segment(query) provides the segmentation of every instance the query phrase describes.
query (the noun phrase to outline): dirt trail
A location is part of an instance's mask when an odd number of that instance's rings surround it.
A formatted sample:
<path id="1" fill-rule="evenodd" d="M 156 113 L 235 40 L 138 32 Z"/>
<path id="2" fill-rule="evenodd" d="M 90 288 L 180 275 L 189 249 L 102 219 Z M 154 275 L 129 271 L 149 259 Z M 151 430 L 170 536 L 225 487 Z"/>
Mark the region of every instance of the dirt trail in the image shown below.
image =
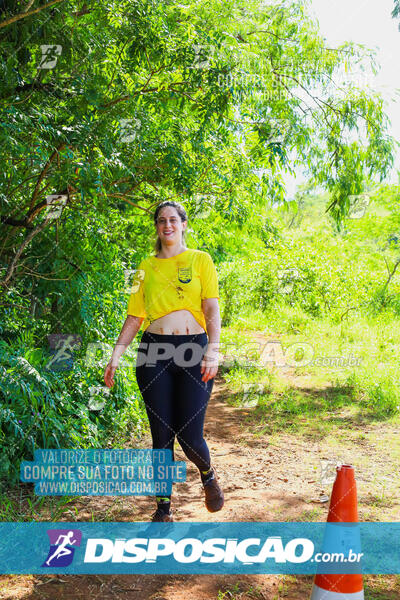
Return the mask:
<path id="1" fill-rule="evenodd" d="M 204 505 L 204 496 L 196 468 L 187 461 L 187 482 L 174 485 L 173 504 L 176 521 L 273 521 L 326 520 L 329 505 L 319 503 L 319 496 L 322 491 L 315 469 L 316 460 L 327 457 L 320 441 L 281 432 L 278 439 L 265 434 L 258 437 L 248 430 L 245 419 L 252 409 L 231 407 L 225 401 L 229 390 L 221 377 L 217 377 L 206 417 L 205 436 L 225 494 L 225 506 L 219 513 L 209 514 Z M 227 576 L 215 575 L 190 576 L 152 575 L 70 575 L 28 576 L 3 576 L 0 580 L 0 600 L 76 600 L 80 599 L 125 600 L 276 600 L 301 600 L 309 598 L 312 576 L 299 577 L 262 575 Z M 92 520 L 123 521 L 147 521 L 154 508 L 154 497 L 109 498 L 91 497 L 78 500 L 79 517 L 74 516 L 74 512 L 66 513 L 62 519 L 83 521 Z M 175 460 L 186 460 L 180 446 L 176 444 Z M 139 447 L 151 447 L 151 438 L 142 438 Z M 396 598 L 399 593 L 395 591 L 384 598 Z"/>
<path id="2" fill-rule="evenodd" d="M 226 392 L 220 377 L 215 383 L 213 392 L 207 411 L 205 434 L 226 498 L 225 506 L 219 513 L 209 514 L 204 505 L 204 495 L 196 469 L 191 463 L 187 462 L 187 482 L 174 485 L 173 505 L 176 521 L 262 521 L 292 519 L 307 506 L 302 494 L 297 491 L 287 481 L 290 462 L 295 471 L 296 459 L 292 447 L 270 449 L 264 438 L 254 439 L 251 434 L 245 433 L 242 420 L 248 410 L 228 406 L 223 399 Z M 219 592 L 227 591 L 225 598 L 232 598 L 234 594 L 242 599 L 249 598 L 273 598 L 279 587 L 288 589 L 281 577 L 257 575 L 253 576 L 193 576 L 77 575 L 40 576 L 4 576 L 0 584 L 0 599 L 5 600 L 71 600 L 100 598 L 104 600 L 217 600 Z M 92 510 L 98 518 L 115 505 L 119 504 L 115 521 L 146 521 L 154 508 L 154 499 L 145 497 L 129 498 L 115 503 L 114 498 L 82 498 L 78 505 L 80 521 L 90 520 Z M 178 443 L 175 452 L 175 460 L 186 460 Z M 140 447 L 151 447 L 150 439 L 142 439 Z M 290 598 L 305 598 L 296 585 L 298 595 L 291 594 Z M 310 588 L 310 578 L 304 578 L 305 590 Z M 299 443 L 298 451 L 310 451 Z M 243 594 L 244 590 L 250 590 L 250 595 Z"/>

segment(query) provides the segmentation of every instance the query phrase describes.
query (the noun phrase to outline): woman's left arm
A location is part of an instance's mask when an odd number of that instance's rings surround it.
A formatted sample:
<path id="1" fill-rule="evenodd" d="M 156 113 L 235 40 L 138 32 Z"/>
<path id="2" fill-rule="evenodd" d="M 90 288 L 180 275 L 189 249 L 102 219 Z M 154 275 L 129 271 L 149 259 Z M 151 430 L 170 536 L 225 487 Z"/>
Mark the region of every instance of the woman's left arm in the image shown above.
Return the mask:
<path id="1" fill-rule="evenodd" d="M 202 308 L 205 318 L 208 337 L 209 340 L 207 350 L 202 360 L 201 366 L 202 380 L 206 382 L 216 376 L 218 368 L 219 347 L 221 326 L 220 319 L 219 303 L 218 298 L 206 298 L 202 300 Z"/>

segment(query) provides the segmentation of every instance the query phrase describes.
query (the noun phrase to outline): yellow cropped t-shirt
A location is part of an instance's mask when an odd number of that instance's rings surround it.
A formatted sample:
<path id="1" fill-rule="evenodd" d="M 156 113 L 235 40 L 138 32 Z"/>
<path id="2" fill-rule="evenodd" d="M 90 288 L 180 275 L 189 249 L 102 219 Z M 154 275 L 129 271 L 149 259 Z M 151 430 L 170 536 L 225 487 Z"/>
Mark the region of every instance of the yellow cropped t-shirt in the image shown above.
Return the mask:
<path id="1" fill-rule="evenodd" d="M 185 251 L 173 257 L 163 259 L 151 256 L 141 261 L 135 275 L 126 314 L 144 318 L 142 325 L 144 330 L 149 326 L 151 322 L 173 311 L 185 309 L 191 312 L 198 323 L 207 331 L 205 319 L 202 309 L 202 300 L 206 298 L 219 298 L 218 279 L 217 273 L 211 257 L 207 252 L 194 249 L 186 249 Z"/>

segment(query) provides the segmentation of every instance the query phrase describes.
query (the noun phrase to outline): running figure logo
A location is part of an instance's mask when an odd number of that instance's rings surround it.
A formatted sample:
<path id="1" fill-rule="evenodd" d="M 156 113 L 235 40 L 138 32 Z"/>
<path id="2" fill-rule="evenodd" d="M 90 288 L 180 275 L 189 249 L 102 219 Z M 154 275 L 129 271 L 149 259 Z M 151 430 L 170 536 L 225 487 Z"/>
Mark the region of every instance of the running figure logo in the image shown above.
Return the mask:
<path id="1" fill-rule="evenodd" d="M 71 529 L 55 529 L 53 530 L 48 530 L 47 533 L 49 537 L 50 547 L 48 555 L 42 567 L 64 567 L 70 565 L 73 559 L 75 550 L 72 546 L 79 547 L 81 542 L 82 534 L 81 530 Z"/>

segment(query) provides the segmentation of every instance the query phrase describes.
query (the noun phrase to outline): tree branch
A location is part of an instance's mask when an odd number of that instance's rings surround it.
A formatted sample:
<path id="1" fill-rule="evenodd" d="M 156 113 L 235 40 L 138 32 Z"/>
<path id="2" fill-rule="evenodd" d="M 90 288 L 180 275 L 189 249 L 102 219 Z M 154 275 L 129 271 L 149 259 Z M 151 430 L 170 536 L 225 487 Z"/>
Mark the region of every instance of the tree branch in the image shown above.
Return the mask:
<path id="1" fill-rule="evenodd" d="M 143 93 L 148 93 L 162 91 L 166 91 L 158 87 L 146 88 L 146 85 L 150 82 L 150 76 L 147 81 L 139 91 L 129 94 L 111 101 L 107 103 L 102 105 L 100 109 L 102 110 L 109 107 L 114 105 L 120 102 L 132 99 L 136 96 Z M 180 82 L 175 82 L 171 83 L 167 89 L 169 91 L 176 91 L 171 86 L 180 85 L 184 85 L 190 82 L 185 81 Z M 152 71 L 151 76 L 154 74 Z"/>
<path id="2" fill-rule="evenodd" d="M 391 272 L 390 269 L 385 257 L 384 258 L 389 275 L 387 280 L 382 290 L 382 293 L 385 293 L 400 263 L 400 259 L 398 259 L 395 263 L 393 268 Z"/>
<path id="3" fill-rule="evenodd" d="M 8 282 L 10 281 L 12 277 L 18 261 L 21 255 L 25 248 L 36 235 L 46 227 L 48 223 L 51 219 L 51 216 L 49 216 L 32 231 L 28 235 L 22 243 L 17 251 L 14 256 L 10 264 L 5 277 L 0 283 L 1 286 L 6 287 L 8 286 Z"/>
<path id="4" fill-rule="evenodd" d="M 24 227 L 28 229 L 33 229 L 33 227 L 31 224 L 27 223 L 26 218 L 24 219 L 14 219 L 10 217 L 4 216 L 0 216 L 0 222 L 9 225 Z"/>
<path id="5" fill-rule="evenodd" d="M 42 181 L 46 175 L 49 168 L 52 162 L 57 156 L 60 151 L 64 148 L 65 144 L 61 143 L 54 151 L 48 160 L 38 179 L 31 199 L 30 206 L 30 210 L 32 210 L 39 192 L 40 185 Z"/>
<path id="6" fill-rule="evenodd" d="M 33 14 L 35 14 L 53 5 L 65 1 L 63 0 L 52 0 L 52 1 L 35 9 L 30 10 L 11 17 L 0 23 L 0 29 L 5 27 L 10 24 L 20 20 L 24 18 Z"/>
<path id="7" fill-rule="evenodd" d="M 124 200 L 133 206 L 151 214 L 151 210 L 150 212 L 149 209 L 139 205 L 133 202 L 128 198 L 121 193 L 107 193 L 107 197 L 115 197 Z"/>
<path id="8" fill-rule="evenodd" d="M 34 0 L 28 0 L 28 3 L 23 12 L 27 12 L 31 7 L 34 2 Z"/>

